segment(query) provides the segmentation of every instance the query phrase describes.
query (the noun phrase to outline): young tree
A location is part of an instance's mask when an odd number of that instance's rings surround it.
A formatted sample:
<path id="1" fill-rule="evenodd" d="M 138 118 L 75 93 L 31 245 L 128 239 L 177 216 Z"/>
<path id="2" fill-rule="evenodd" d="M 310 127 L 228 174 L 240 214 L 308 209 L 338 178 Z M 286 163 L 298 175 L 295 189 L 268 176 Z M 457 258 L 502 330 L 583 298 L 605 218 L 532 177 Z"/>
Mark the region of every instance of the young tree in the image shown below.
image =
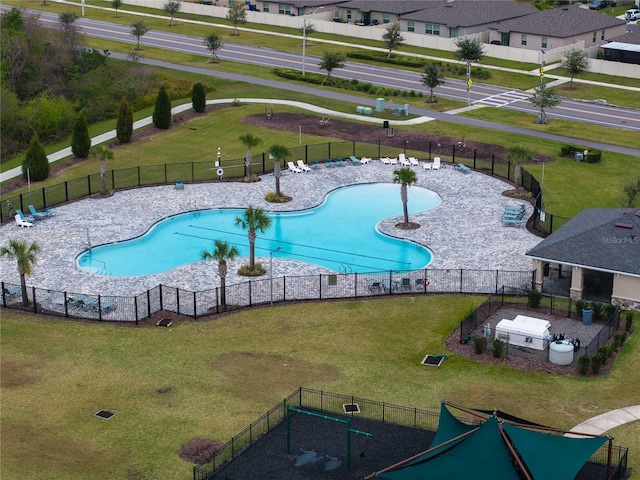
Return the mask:
<path id="1" fill-rule="evenodd" d="M 112 0 L 111 3 L 112 9 L 113 7 L 116 11 L 116 14 L 115 16 L 117 19 L 118 15 L 118 10 L 122 5 L 122 0 Z"/>
<path id="2" fill-rule="evenodd" d="M 140 20 L 131 24 L 132 29 L 131 34 L 137 38 L 137 45 L 135 51 L 140 50 L 140 38 L 146 34 L 150 29 L 145 23 L 144 21 Z"/>
<path id="3" fill-rule="evenodd" d="M 628 208 L 632 208 L 636 207 L 638 202 L 637 199 L 640 198 L 640 176 L 635 181 L 625 185 L 623 188 L 624 200 L 621 206 Z"/>
<path id="4" fill-rule="evenodd" d="M 0 247 L 0 257 L 6 256 L 8 258 L 16 261 L 21 284 L 22 302 L 25 307 L 29 305 L 26 283 L 26 276 L 32 274 L 34 267 L 37 262 L 37 255 L 40 249 L 37 243 L 32 243 L 28 244 L 23 240 L 10 239 L 8 246 Z"/>
<path id="5" fill-rule="evenodd" d="M 101 191 L 101 195 L 105 196 L 106 190 L 106 184 L 105 180 L 106 176 L 106 159 L 112 160 L 114 156 L 113 152 L 108 146 L 100 145 L 92 150 L 92 155 L 100 160 Z"/>
<path id="6" fill-rule="evenodd" d="M 193 85 L 192 90 L 192 105 L 195 112 L 202 113 L 206 110 L 206 91 L 204 85 L 200 82 L 198 82 Z"/>
<path id="7" fill-rule="evenodd" d="M 276 197 L 279 198 L 281 197 L 280 184 L 281 168 L 281 162 L 284 162 L 290 154 L 289 149 L 285 146 L 276 144 L 270 147 L 267 151 L 274 159 L 274 173 L 276 188 Z"/>
<path id="8" fill-rule="evenodd" d="M 437 87 L 445 84 L 445 78 L 435 64 L 429 64 L 425 67 L 425 71 L 422 75 L 422 84 L 430 89 L 429 103 L 433 103 L 438 102 L 434 94 L 434 89 Z"/>
<path id="9" fill-rule="evenodd" d="M 70 11 L 66 11 L 59 14 L 59 20 L 61 24 L 64 31 L 69 31 L 73 29 L 73 24 L 77 18 L 75 13 Z"/>
<path id="10" fill-rule="evenodd" d="M 388 50 L 387 59 L 389 59 L 393 50 L 402 45 L 405 40 L 401 33 L 399 25 L 396 22 L 388 27 L 382 37 Z"/>
<path id="11" fill-rule="evenodd" d="M 175 16 L 179 11 L 181 7 L 181 0 L 169 0 L 164 3 L 163 7 L 163 11 L 170 15 L 170 26 L 174 26 L 174 20 Z"/>
<path id="12" fill-rule="evenodd" d="M 26 152 L 22 167 L 23 178 L 29 178 L 34 181 L 40 181 L 48 178 L 50 167 L 46 153 L 39 141 L 37 135 L 33 135 L 28 149 Z"/>
<path id="13" fill-rule="evenodd" d="M 239 251 L 236 246 L 232 246 L 226 241 L 218 239 L 214 241 L 214 250 L 210 252 L 205 249 L 201 252 L 201 257 L 203 261 L 214 260 L 218 262 L 218 273 L 220 277 L 221 285 L 220 296 L 222 309 L 226 311 L 226 278 L 228 270 L 227 265 L 227 261 L 232 261 L 239 255 Z"/>
<path id="14" fill-rule="evenodd" d="M 343 54 L 339 52 L 324 52 L 321 61 L 319 65 L 320 69 L 328 71 L 321 85 L 324 85 L 325 81 L 330 78 L 334 83 L 336 83 L 332 76 L 332 70 L 343 68 L 345 64 L 345 58 Z"/>
<path id="15" fill-rule="evenodd" d="M 535 155 L 527 146 L 516 145 L 509 148 L 507 152 L 507 159 L 511 161 L 514 165 L 514 179 L 515 189 L 518 190 L 520 189 L 521 166 L 522 163 L 531 161 Z"/>
<path id="16" fill-rule="evenodd" d="M 233 24 L 234 28 L 233 36 L 239 35 L 238 29 L 238 25 L 246 23 L 246 10 L 244 2 L 234 2 L 230 7 L 226 18 Z"/>
<path id="17" fill-rule="evenodd" d="M 204 44 L 211 53 L 211 56 L 208 63 L 218 62 L 220 61 L 217 55 L 217 51 L 221 49 L 224 43 L 222 39 L 218 34 L 214 33 L 210 33 L 207 37 L 204 38 Z"/>
<path id="18" fill-rule="evenodd" d="M 122 143 L 127 143 L 130 141 L 133 131 L 133 111 L 124 97 L 119 104 L 116 131 L 116 138 Z"/>
<path id="19" fill-rule="evenodd" d="M 156 100 L 155 107 L 152 118 L 154 124 L 157 128 L 164 129 L 168 129 L 171 124 L 171 101 L 164 85 L 160 90 Z"/>
<path id="20" fill-rule="evenodd" d="M 260 208 L 249 207 L 246 208 L 242 217 L 238 216 L 235 217 L 235 225 L 240 227 L 244 230 L 248 230 L 248 236 L 250 251 L 249 272 L 255 272 L 255 241 L 258 233 L 262 233 L 269 229 L 272 222 L 270 217 Z"/>
<path id="21" fill-rule="evenodd" d="M 401 198 L 403 206 L 404 220 L 405 225 L 409 223 L 408 208 L 408 187 L 416 183 L 417 181 L 417 175 L 415 171 L 408 167 L 398 169 L 394 170 L 393 183 L 401 183 Z"/>
<path id="22" fill-rule="evenodd" d="M 467 82 L 467 94 L 468 105 L 471 104 L 470 94 L 471 88 L 471 64 L 478 62 L 484 57 L 484 53 L 481 42 L 476 39 L 470 39 L 462 38 L 454 42 L 458 49 L 454 52 L 454 56 L 459 60 L 467 62 L 467 70 L 466 74 Z"/>
<path id="23" fill-rule="evenodd" d="M 81 111 L 77 116 L 73 127 L 71 147 L 72 153 L 78 158 L 87 158 L 91 148 L 91 139 L 89 135 L 86 117 L 84 111 Z"/>
<path id="24" fill-rule="evenodd" d="M 247 133 L 239 137 L 239 139 L 245 146 L 247 148 L 245 160 L 245 163 L 247 174 L 249 181 L 252 181 L 252 148 L 257 146 L 262 143 L 262 139 L 250 133 Z"/>
<path id="25" fill-rule="evenodd" d="M 564 53 L 561 65 L 570 73 L 570 83 L 569 88 L 573 88 L 573 82 L 574 76 L 577 76 L 585 72 L 589 71 L 591 66 L 589 58 L 584 50 L 573 48 Z"/>
<path id="26" fill-rule="evenodd" d="M 554 86 L 547 89 L 546 84 L 543 84 L 535 88 L 535 92 L 529 99 L 531 104 L 539 108 L 539 113 L 536 123 L 546 124 L 549 121 L 545 111 L 545 108 L 552 108 L 560 104 L 561 101 Z"/>

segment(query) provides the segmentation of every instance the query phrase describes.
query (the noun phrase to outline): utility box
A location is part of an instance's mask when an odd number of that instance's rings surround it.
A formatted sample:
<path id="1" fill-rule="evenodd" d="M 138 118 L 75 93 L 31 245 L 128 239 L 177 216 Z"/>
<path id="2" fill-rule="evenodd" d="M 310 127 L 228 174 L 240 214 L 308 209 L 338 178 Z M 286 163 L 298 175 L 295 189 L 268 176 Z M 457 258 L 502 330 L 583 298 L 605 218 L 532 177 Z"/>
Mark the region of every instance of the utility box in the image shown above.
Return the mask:
<path id="1" fill-rule="evenodd" d="M 383 98 L 377 98 L 376 103 L 376 109 L 375 107 L 376 112 L 383 112 L 385 108 L 385 99 Z"/>

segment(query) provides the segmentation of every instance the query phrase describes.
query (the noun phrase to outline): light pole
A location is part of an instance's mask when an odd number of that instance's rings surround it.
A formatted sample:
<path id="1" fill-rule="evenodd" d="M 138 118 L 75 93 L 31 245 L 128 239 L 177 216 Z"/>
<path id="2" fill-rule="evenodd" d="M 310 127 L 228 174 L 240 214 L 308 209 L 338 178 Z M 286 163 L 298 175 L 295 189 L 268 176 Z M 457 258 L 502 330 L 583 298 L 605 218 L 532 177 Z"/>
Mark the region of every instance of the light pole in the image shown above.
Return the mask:
<path id="1" fill-rule="evenodd" d="M 220 166 L 221 154 L 221 147 L 218 147 L 217 150 L 217 161 L 215 166 L 218 167 Z"/>
<path id="2" fill-rule="evenodd" d="M 282 247 L 280 246 L 275 249 L 271 251 L 270 252 L 269 268 L 270 278 L 270 303 L 272 307 L 273 305 L 273 278 L 272 261 L 273 253 L 280 251 Z"/>
<path id="3" fill-rule="evenodd" d="M 303 34 L 302 57 L 302 67 L 301 74 L 304 76 L 306 72 L 306 45 L 307 15 L 303 15 Z M 312 11 L 309 15 L 312 15 L 319 10 L 325 7 L 321 6 Z"/>

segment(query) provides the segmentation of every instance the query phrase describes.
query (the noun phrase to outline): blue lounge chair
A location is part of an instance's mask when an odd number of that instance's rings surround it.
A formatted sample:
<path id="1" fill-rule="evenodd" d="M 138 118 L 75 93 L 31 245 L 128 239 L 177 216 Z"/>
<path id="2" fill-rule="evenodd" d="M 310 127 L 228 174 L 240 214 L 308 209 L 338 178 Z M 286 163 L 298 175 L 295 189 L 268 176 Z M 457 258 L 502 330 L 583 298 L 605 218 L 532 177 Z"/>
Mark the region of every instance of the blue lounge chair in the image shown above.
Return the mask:
<path id="1" fill-rule="evenodd" d="M 335 161 L 336 166 L 344 167 L 346 165 L 342 158 L 337 158 Z"/>
<path id="2" fill-rule="evenodd" d="M 330 159 L 327 159 L 325 162 L 325 166 L 328 167 L 335 167 L 336 165 L 336 163 Z"/>
<path id="3" fill-rule="evenodd" d="M 317 161 L 312 161 L 311 164 L 311 168 L 314 169 L 318 169 L 322 167 L 322 165 Z"/>
<path id="4" fill-rule="evenodd" d="M 360 165 L 361 162 L 360 161 L 357 157 L 353 156 L 350 156 L 349 158 L 352 163 L 352 164 L 356 165 Z"/>
<path id="5" fill-rule="evenodd" d="M 5 286 L 3 289 L 3 294 L 5 298 L 5 301 L 9 302 L 16 298 L 20 295 L 21 291 L 21 287 L 18 286 L 7 289 Z"/>
<path id="6" fill-rule="evenodd" d="M 175 189 L 184 189 L 184 185 L 182 180 L 178 179 L 175 183 Z"/>
<path id="7" fill-rule="evenodd" d="M 44 212 L 38 212 L 33 205 L 29 205 L 28 207 L 31 214 L 34 218 L 41 219 L 45 218 L 49 215 Z"/>
<path id="8" fill-rule="evenodd" d="M 527 224 L 527 219 L 503 219 L 502 222 L 504 226 L 510 226 L 521 227 Z"/>
<path id="9" fill-rule="evenodd" d="M 17 211 L 16 209 L 16 214 L 20 216 L 20 219 L 24 222 L 31 222 L 31 223 L 35 222 L 35 218 L 34 217 L 29 215 L 25 215 L 19 208 Z"/>

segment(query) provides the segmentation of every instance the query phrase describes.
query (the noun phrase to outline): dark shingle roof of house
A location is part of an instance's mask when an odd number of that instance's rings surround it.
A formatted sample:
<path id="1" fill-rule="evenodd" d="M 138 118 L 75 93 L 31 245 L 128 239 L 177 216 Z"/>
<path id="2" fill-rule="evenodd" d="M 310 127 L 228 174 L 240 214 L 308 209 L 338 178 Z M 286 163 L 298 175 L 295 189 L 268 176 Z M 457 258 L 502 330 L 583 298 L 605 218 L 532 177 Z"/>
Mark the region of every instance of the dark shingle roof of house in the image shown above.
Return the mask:
<path id="1" fill-rule="evenodd" d="M 425 4 L 429 4 L 432 0 L 363 0 L 349 0 L 339 6 L 365 12 L 376 12 L 391 13 L 399 15 L 425 8 Z"/>
<path id="2" fill-rule="evenodd" d="M 594 11 L 574 6 L 566 6 L 535 13 L 518 18 L 498 23 L 497 31 L 507 33 L 512 32 L 561 38 L 569 37 L 624 24 L 625 21 Z"/>
<path id="3" fill-rule="evenodd" d="M 300 8 L 313 9 L 320 7 L 327 7 L 326 10 L 333 10 L 342 3 L 344 3 L 344 0 L 279 0 L 278 3 L 283 4 L 290 5 L 296 8 Z"/>
<path id="4" fill-rule="evenodd" d="M 434 1 L 426 8 L 417 12 L 410 13 L 402 16 L 402 20 L 407 20 L 444 25 L 451 27 L 464 27 L 485 24 L 515 18 L 526 15 L 532 14 L 539 11 L 532 5 L 519 5 L 511 1 L 480 0 L 472 1 L 467 0 L 461 1 Z"/>
<path id="5" fill-rule="evenodd" d="M 589 268 L 640 275 L 640 209 L 614 208 L 616 209 L 585 209 L 552 234 L 526 253 L 526 255 L 547 261 L 583 266 Z"/>
<path id="6" fill-rule="evenodd" d="M 629 44 L 640 45 L 640 31 L 635 31 L 633 32 L 629 32 L 623 35 L 609 39 L 609 42 L 617 42 Z M 607 46 L 605 44 L 601 46 Z"/>

